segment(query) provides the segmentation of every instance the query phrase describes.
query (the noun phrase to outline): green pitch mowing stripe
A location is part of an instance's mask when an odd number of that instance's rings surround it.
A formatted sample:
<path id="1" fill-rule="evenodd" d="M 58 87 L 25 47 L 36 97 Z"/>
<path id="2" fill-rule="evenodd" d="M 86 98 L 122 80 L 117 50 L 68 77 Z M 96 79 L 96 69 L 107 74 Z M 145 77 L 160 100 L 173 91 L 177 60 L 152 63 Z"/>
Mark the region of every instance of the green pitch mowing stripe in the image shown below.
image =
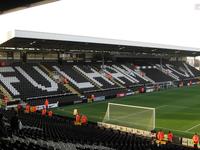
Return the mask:
<path id="1" fill-rule="evenodd" d="M 167 90 L 158 92 L 149 93 L 141 94 L 120 98 L 110 99 L 112 100 L 92 103 L 82 104 L 73 105 L 60 108 L 57 108 L 53 110 L 55 114 L 63 115 L 72 117 L 73 109 L 77 109 L 83 114 L 87 115 L 89 120 L 95 122 L 102 121 L 106 112 L 107 108 L 107 103 L 109 102 L 122 104 L 149 107 L 156 108 L 156 129 L 162 129 L 167 133 L 170 129 L 176 135 L 187 137 L 191 137 L 196 131 L 200 135 L 200 85 L 197 86 L 172 89 Z"/>

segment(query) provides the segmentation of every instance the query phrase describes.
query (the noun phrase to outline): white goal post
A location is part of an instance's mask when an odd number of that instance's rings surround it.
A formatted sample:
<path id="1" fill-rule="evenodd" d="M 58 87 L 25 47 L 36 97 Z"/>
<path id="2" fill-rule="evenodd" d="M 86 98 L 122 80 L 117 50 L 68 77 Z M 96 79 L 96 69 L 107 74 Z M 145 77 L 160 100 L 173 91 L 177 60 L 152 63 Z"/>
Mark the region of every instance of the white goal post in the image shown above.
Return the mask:
<path id="1" fill-rule="evenodd" d="M 107 109 L 106 113 L 102 122 L 122 126 L 138 129 L 149 131 L 155 129 L 155 108 L 145 107 L 140 106 L 128 105 L 113 103 L 108 103 Z"/>

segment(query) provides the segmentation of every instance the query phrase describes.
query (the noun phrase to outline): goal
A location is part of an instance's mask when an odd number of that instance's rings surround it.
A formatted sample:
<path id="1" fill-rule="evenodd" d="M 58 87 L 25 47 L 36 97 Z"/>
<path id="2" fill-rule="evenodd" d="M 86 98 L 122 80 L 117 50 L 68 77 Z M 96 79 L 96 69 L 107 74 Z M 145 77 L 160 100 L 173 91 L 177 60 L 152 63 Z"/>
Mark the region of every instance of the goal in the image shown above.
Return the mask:
<path id="1" fill-rule="evenodd" d="M 113 103 L 108 103 L 107 109 L 106 113 L 102 122 L 122 126 L 138 129 L 149 131 L 154 129 L 155 127 L 155 108 L 146 107 L 138 106 L 128 105 Z"/>

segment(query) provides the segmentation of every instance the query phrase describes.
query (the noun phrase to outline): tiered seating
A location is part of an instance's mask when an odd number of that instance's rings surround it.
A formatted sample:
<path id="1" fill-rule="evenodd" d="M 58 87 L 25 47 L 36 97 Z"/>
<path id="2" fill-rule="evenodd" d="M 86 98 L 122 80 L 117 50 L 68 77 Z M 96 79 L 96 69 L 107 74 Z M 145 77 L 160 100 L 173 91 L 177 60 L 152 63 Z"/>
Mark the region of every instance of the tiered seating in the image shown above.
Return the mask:
<path id="1" fill-rule="evenodd" d="M 113 82 L 108 79 L 107 78 L 106 76 L 100 73 L 100 69 L 95 70 L 95 67 L 88 65 L 80 65 L 75 67 L 78 69 L 80 69 L 85 72 L 87 77 L 92 81 L 96 83 L 97 85 L 101 87 L 101 89 L 113 89 L 118 88 L 120 87 Z"/>
<path id="2" fill-rule="evenodd" d="M 25 100 L 34 105 L 39 104 L 43 104 L 44 100 L 48 97 L 50 103 L 56 102 L 57 100 L 62 101 L 63 104 L 71 104 L 73 99 L 80 99 L 76 96 L 68 97 L 73 94 L 67 89 L 68 87 L 71 91 L 76 90 L 74 93 L 79 93 L 87 97 L 92 95 L 96 96 L 114 96 L 120 93 L 126 93 L 128 89 L 132 89 L 139 86 L 147 85 L 170 81 L 176 81 L 178 85 L 180 81 L 184 80 L 184 84 L 188 84 L 190 81 L 195 82 L 199 79 L 192 79 L 200 75 L 200 71 L 196 70 L 187 64 L 181 63 L 163 62 L 162 66 L 156 63 L 146 62 L 135 65 L 131 64 L 132 63 L 126 64 L 119 63 L 105 64 L 102 68 L 102 64 L 73 64 L 63 63 L 63 65 L 58 65 L 58 63 L 53 62 L 51 63 L 43 63 L 47 70 L 41 64 L 31 63 L 15 63 L 7 67 L 0 67 L 0 82 L 4 87 L 11 95 L 14 98 Z M 63 84 L 56 81 L 53 77 L 48 75 L 55 71 L 59 76 L 59 78 L 66 78 L 69 82 L 67 88 L 63 86 Z"/>
<path id="3" fill-rule="evenodd" d="M 19 140 L 12 142 L 14 141 L 6 140 L 0 140 L 0 149 L 3 150 L 48 150 L 51 148 L 47 148 L 34 143 L 29 143 L 18 141 Z M 52 146 L 51 150 L 55 149 L 53 147 Z"/>
<path id="4" fill-rule="evenodd" d="M 101 65 L 95 65 L 95 66 L 98 70 L 102 70 L 101 69 L 103 70 L 105 74 L 110 74 L 112 76 L 113 80 L 117 82 L 125 87 L 129 87 L 135 84 L 139 83 L 139 81 L 135 78 L 127 74 L 121 70 L 120 71 L 118 67 L 118 70 L 117 67 L 116 69 L 117 65 L 113 65 L 109 64 L 111 65 L 106 64 L 106 66 L 105 64 L 103 69 L 102 67 Z"/>
<path id="5" fill-rule="evenodd" d="M 6 88 L 13 98 L 20 98 L 24 100 L 28 98 L 39 97 L 53 95 L 68 93 L 70 91 L 66 91 L 64 87 L 52 80 L 47 74 L 39 65 L 35 64 L 24 64 L 18 63 L 8 67 L 1 67 L 0 69 L 1 71 L 1 75 L 5 78 L 1 80 L 1 84 Z M 7 80 L 4 79 L 6 78 Z"/>
<path id="6" fill-rule="evenodd" d="M 162 65 L 158 63 L 154 63 L 148 62 L 145 66 L 141 64 L 137 66 L 139 67 L 139 69 L 143 71 L 147 77 L 151 78 L 153 81 L 158 82 L 176 81 L 179 81 L 192 79 L 192 80 L 200 75 L 200 71 L 196 70 L 194 67 L 190 66 L 185 63 L 181 62 L 163 62 Z"/>
<path id="7" fill-rule="evenodd" d="M 199 71 L 194 68 L 191 70 L 192 67 L 190 66 L 189 68 L 187 64 L 180 62 L 166 62 L 162 64 L 163 69 L 167 70 L 169 72 L 175 76 L 177 76 L 177 77 L 178 80 L 182 80 L 186 79 L 193 78 L 197 75 L 194 74 L 196 73 L 197 74 Z M 195 71 L 195 73 L 193 73 L 194 69 Z"/>
<path id="8" fill-rule="evenodd" d="M 28 63 L 24 64 L 20 63 L 15 63 L 8 67 L 0 67 L 0 71 L 1 79 L 0 83 L 4 86 L 14 99 L 21 99 L 32 105 L 43 105 L 46 98 L 48 98 L 50 104 L 53 103 L 59 102 L 60 106 L 68 104 L 73 104 L 74 99 L 75 100 L 79 100 L 79 98 L 75 95 L 74 95 L 61 84 L 56 82 L 51 78 L 49 77 L 47 72 L 38 64 L 34 63 Z"/>
<path id="9" fill-rule="evenodd" d="M 128 73 L 139 81 L 139 84 L 148 84 L 151 82 L 140 74 L 142 73 L 138 71 L 140 71 L 141 70 L 137 70 L 134 66 L 133 64 L 120 64 L 120 68 L 121 67 L 127 71 L 128 71 Z"/>
<path id="10" fill-rule="evenodd" d="M 169 77 L 171 76 L 168 76 L 160 71 L 161 70 L 156 69 L 152 67 L 153 68 L 150 68 L 146 67 L 148 68 L 144 68 L 140 69 L 144 72 L 145 72 L 146 76 L 147 76 L 153 80 L 153 81 L 158 82 L 162 82 L 173 81 L 173 78 Z"/>
<path id="11" fill-rule="evenodd" d="M 72 143 L 74 148 L 81 149 L 91 149 L 96 147 L 96 149 L 106 149 L 110 148 L 118 150 L 148 150 L 191 150 L 188 148 L 172 144 L 166 145 L 157 146 L 157 144 L 152 144 L 151 140 L 146 138 L 123 132 L 104 128 L 97 127 L 94 123 L 90 123 L 84 126 L 77 126 L 73 125 L 72 120 L 68 118 L 68 119 L 55 116 L 51 117 L 52 118 L 47 117 L 43 117 L 36 113 L 34 114 L 28 114 L 20 113 L 19 117 L 25 127 L 22 130 L 18 136 L 24 139 L 33 139 L 37 141 L 52 141 L 52 139 L 54 143 Z M 30 146 L 36 147 L 40 149 L 45 149 L 45 147 L 38 146 L 37 144 L 29 143 L 29 145 L 23 143 L 17 142 L 12 143 L 8 141 L 9 144 L 5 144 L 1 140 L 0 144 L 5 146 L 1 149 L 6 149 L 15 147 L 17 150 L 18 148 L 25 149 Z M 8 119 L 12 116 L 12 112 L 8 112 L 2 111 Z M 87 146 L 84 147 L 83 145 L 91 145 L 91 147 Z"/>
<path id="12" fill-rule="evenodd" d="M 188 67 L 195 76 L 195 77 L 199 77 L 200 75 L 200 71 L 190 65 L 185 63 L 186 67 Z"/>
<path id="13" fill-rule="evenodd" d="M 44 64 L 49 70 L 54 71 L 56 71 L 60 73 L 63 76 L 69 80 L 70 85 L 71 85 L 78 90 L 82 92 L 85 91 L 90 91 L 97 90 L 99 89 L 95 86 L 82 76 L 81 76 L 79 72 L 78 72 L 72 67 L 74 66 L 66 63 L 62 64 L 64 65 L 59 65 L 56 63 L 46 63 Z"/>
<path id="14" fill-rule="evenodd" d="M 62 64 L 64 65 L 59 65 L 56 63 L 46 63 L 44 64 L 49 70 L 53 71 L 57 71 L 68 79 L 70 85 L 85 96 L 87 96 L 85 97 L 91 96 L 92 93 L 95 97 L 102 96 L 108 96 L 115 95 L 120 92 L 125 92 L 125 89 L 121 87 L 120 87 L 115 83 L 108 79 L 98 71 L 97 70 L 95 67 L 96 66 L 84 65 L 79 65 L 73 64 L 70 65 L 66 63 Z"/>

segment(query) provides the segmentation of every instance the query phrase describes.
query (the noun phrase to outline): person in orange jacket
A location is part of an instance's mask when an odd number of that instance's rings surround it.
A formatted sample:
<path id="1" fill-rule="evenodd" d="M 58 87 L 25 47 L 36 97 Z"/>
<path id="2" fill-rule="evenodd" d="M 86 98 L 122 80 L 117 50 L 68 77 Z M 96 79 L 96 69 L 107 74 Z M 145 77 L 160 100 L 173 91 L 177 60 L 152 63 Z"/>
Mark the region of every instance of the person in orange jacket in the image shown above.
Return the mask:
<path id="1" fill-rule="evenodd" d="M 53 113 L 52 111 L 48 111 L 48 116 L 51 117 L 52 117 Z"/>
<path id="2" fill-rule="evenodd" d="M 75 118 L 76 123 L 77 122 L 80 122 L 81 121 L 81 117 L 78 113 Z"/>
<path id="3" fill-rule="evenodd" d="M 159 130 L 158 134 L 157 132 L 157 138 L 160 142 L 161 141 L 164 139 L 164 132 L 162 130 Z"/>
<path id="4" fill-rule="evenodd" d="M 193 136 L 192 140 L 193 140 L 195 150 L 196 149 L 198 149 L 199 137 L 196 132 Z"/>
<path id="5" fill-rule="evenodd" d="M 81 123 L 84 124 L 82 125 L 87 124 L 87 116 L 86 115 L 82 115 L 81 118 Z"/>
<path id="6" fill-rule="evenodd" d="M 46 114 L 46 108 L 43 108 L 41 114 L 42 112 L 42 116 L 45 116 Z"/>
<path id="7" fill-rule="evenodd" d="M 168 134 L 168 142 L 172 142 L 173 138 L 173 135 L 171 131 L 169 131 Z"/>
<path id="8" fill-rule="evenodd" d="M 36 112 L 37 111 L 37 107 L 35 106 L 33 106 L 33 112 Z"/>
<path id="9" fill-rule="evenodd" d="M 46 108 L 47 110 L 48 108 L 49 103 L 48 99 L 46 99 L 44 104 Z"/>
<path id="10" fill-rule="evenodd" d="M 25 108 L 25 112 L 28 113 L 30 112 L 30 105 L 28 103 Z"/>

